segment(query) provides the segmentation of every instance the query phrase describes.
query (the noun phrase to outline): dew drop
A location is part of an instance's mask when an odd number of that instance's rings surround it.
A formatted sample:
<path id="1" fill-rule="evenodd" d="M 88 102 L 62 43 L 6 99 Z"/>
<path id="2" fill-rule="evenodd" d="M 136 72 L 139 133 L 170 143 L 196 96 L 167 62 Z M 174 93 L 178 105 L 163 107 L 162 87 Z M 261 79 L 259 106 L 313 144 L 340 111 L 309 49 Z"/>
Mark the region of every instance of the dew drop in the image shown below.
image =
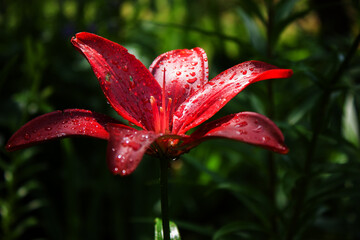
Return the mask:
<path id="1" fill-rule="evenodd" d="M 105 80 L 108 82 L 110 82 L 111 76 L 110 72 L 109 74 L 108 72 L 105 77 Z"/>
<path id="2" fill-rule="evenodd" d="M 236 73 L 235 71 L 229 79 L 230 80 L 231 80 L 235 77 Z"/>
<path id="3" fill-rule="evenodd" d="M 31 136 L 29 133 L 25 133 L 24 136 L 25 141 L 26 140 L 30 140 Z"/>
<path id="4" fill-rule="evenodd" d="M 176 117 L 181 118 L 183 116 L 183 112 L 176 112 L 175 115 Z"/>
<path id="5" fill-rule="evenodd" d="M 188 79 L 187 82 L 192 84 L 193 83 L 198 80 L 197 79 L 196 77 L 194 78 Z"/>
<path id="6" fill-rule="evenodd" d="M 245 70 L 241 73 L 244 75 L 248 74 L 247 73 L 247 70 Z"/>
<path id="7" fill-rule="evenodd" d="M 122 170 L 122 174 L 125 175 L 126 174 L 126 170 L 124 170 L 126 169 Z"/>
<path id="8" fill-rule="evenodd" d="M 176 74 L 177 76 L 181 75 L 181 71 L 177 71 Z"/>
<path id="9" fill-rule="evenodd" d="M 234 126 L 238 127 L 244 127 L 248 125 L 249 124 L 245 121 L 242 121 L 240 122 Z"/>
<path id="10" fill-rule="evenodd" d="M 191 76 L 195 76 L 197 74 L 195 72 L 191 72 L 190 74 Z"/>
<path id="11" fill-rule="evenodd" d="M 247 133 L 247 131 L 242 130 L 238 130 L 235 132 L 239 135 L 246 135 Z"/>
<path id="12" fill-rule="evenodd" d="M 45 128 L 46 131 L 51 131 L 53 129 L 50 127 Z"/>
<path id="13" fill-rule="evenodd" d="M 199 63 L 197 62 L 192 62 L 191 65 L 193 66 L 195 66 Z"/>
<path id="14" fill-rule="evenodd" d="M 128 66 L 126 65 L 125 64 L 122 68 L 122 69 L 124 72 L 128 72 Z"/>
<path id="15" fill-rule="evenodd" d="M 135 85 L 134 81 L 130 81 L 130 87 L 132 90 L 135 86 Z"/>
<path id="16" fill-rule="evenodd" d="M 254 132 L 259 133 L 263 131 L 263 127 L 260 125 L 259 125 L 254 129 L 253 130 Z"/>

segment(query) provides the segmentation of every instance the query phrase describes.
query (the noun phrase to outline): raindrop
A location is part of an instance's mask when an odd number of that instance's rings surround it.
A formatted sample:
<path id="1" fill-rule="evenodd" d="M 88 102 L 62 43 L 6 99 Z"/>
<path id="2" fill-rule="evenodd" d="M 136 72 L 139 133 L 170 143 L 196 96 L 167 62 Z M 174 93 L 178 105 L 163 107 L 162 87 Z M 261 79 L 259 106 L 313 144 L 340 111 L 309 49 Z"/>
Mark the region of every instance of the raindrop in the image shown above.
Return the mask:
<path id="1" fill-rule="evenodd" d="M 247 133 L 247 131 L 241 130 L 237 130 L 236 133 L 240 135 L 246 135 Z"/>
<path id="2" fill-rule="evenodd" d="M 195 66 L 199 63 L 197 62 L 192 62 L 191 65 L 193 66 Z"/>
<path id="3" fill-rule="evenodd" d="M 253 130 L 254 132 L 259 133 L 263 131 L 263 127 L 260 125 L 259 125 L 254 129 Z"/>
<path id="4" fill-rule="evenodd" d="M 135 86 L 135 85 L 134 81 L 130 81 L 130 87 L 132 90 Z"/>
<path id="5" fill-rule="evenodd" d="M 244 127 L 248 125 L 249 124 L 245 121 L 242 121 L 240 122 L 234 126 L 238 127 Z"/>
<path id="6" fill-rule="evenodd" d="M 30 140 L 31 136 L 30 134 L 26 133 L 24 135 L 24 139 L 26 140 Z"/>
<path id="7" fill-rule="evenodd" d="M 197 79 L 196 77 L 194 78 L 188 79 L 187 82 L 192 84 L 193 83 L 198 80 Z"/>
<path id="8" fill-rule="evenodd" d="M 229 80 L 232 80 L 236 74 L 236 72 L 234 72 L 230 78 Z"/>
<path id="9" fill-rule="evenodd" d="M 51 131 L 53 129 L 50 127 L 45 128 L 46 131 Z"/>
<path id="10" fill-rule="evenodd" d="M 177 71 L 176 74 L 177 76 L 181 75 L 181 71 Z"/>
<path id="11" fill-rule="evenodd" d="M 181 118 L 183 116 L 183 112 L 180 112 L 178 110 L 175 114 L 176 117 Z"/>
<path id="12" fill-rule="evenodd" d="M 211 86 L 215 85 L 215 82 L 214 81 L 210 81 L 208 82 Z"/>
<path id="13" fill-rule="evenodd" d="M 126 170 L 124 170 L 126 169 L 122 170 L 122 174 L 125 175 L 126 174 Z"/>
<path id="14" fill-rule="evenodd" d="M 191 76 L 195 76 L 197 74 L 195 72 L 191 72 L 190 74 Z"/>
<path id="15" fill-rule="evenodd" d="M 244 75 L 248 74 L 247 73 L 247 70 L 245 70 L 241 73 Z"/>
<path id="16" fill-rule="evenodd" d="M 108 72 L 105 77 L 105 80 L 108 82 L 110 82 L 111 76 L 110 72 L 109 74 Z"/>
<path id="17" fill-rule="evenodd" d="M 128 66 L 126 65 L 125 64 L 122 68 L 122 69 L 124 72 L 128 72 Z"/>

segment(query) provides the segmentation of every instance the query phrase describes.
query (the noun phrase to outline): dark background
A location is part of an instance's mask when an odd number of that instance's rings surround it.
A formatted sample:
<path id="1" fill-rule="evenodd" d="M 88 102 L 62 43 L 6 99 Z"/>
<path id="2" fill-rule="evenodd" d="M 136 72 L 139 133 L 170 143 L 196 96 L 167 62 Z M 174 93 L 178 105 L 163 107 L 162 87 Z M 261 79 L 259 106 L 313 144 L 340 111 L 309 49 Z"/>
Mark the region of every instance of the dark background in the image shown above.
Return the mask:
<path id="1" fill-rule="evenodd" d="M 130 1 L 76 0 L 0 0 L 0 240 L 24 239 L 78 240 L 117 239 L 154 239 L 153 231 L 154 219 L 160 215 L 158 162 L 146 156 L 136 171 L 129 177 L 113 176 L 107 169 L 105 158 L 106 142 L 87 138 L 64 139 L 12 153 L 5 152 L 4 145 L 9 138 L 22 124 L 37 116 L 57 109 L 82 108 L 118 117 L 106 101 L 94 75 L 85 59 L 71 46 L 70 39 L 76 32 L 89 31 L 121 44 L 148 66 L 161 53 L 174 49 L 200 47 L 204 48 L 209 57 L 210 79 L 229 67 L 250 59 L 262 60 L 280 67 L 294 69 L 294 75 L 291 79 L 273 80 L 250 85 L 214 117 L 242 111 L 254 111 L 267 115 L 276 122 L 283 132 L 290 151 L 288 155 L 278 155 L 259 148 L 228 140 L 214 140 L 204 143 L 172 164 L 170 176 L 170 218 L 178 224 L 183 240 L 279 239 L 284 240 L 307 239 L 343 240 L 360 239 L 360 179 L 359 116 L 360 107 L 359 0 L 337 0 L 277 0 L 198 0 L 136 0 Z"/>

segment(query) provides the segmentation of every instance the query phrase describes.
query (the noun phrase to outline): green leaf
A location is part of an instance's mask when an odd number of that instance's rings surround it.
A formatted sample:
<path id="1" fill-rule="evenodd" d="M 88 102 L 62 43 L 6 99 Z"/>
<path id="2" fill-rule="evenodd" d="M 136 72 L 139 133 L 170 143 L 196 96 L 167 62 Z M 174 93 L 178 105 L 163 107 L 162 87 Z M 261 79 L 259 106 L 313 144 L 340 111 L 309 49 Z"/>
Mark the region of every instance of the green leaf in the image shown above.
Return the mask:
<path id="1" fill-rule="evenodd" d="M 242 9 L 241 8 L 237 8 L 237 12 L 238 14 L 241 18 L 245 26 L 248 33 L 248 37 L 250 38 L 252 46 L 257 50 L 257 52 L 261 53 L 265 52 L 265 48 L 266 44 L 265 39 L 262 32 L 260 28 L 260 25 L 256 23 L 256 19 L 252 18 Z"/>
<path id="2" fill-rule="evenodd" d="M 155 221 L 155 240 L 162 240 L 164 239 L 163 236 L 162 220 L 158 218 L 156 218 Z M 174 222 L 170 221 L 170 240 L 181 240 L 180 236 L 179 231 L 176 224 Z"/>
<path id="3" fill-rule="evenodd" d="M 344 138 L 355 145 L 355 146 L 359 146 L 359 124 L 358 126 L 359 120 L 357 114 L 356 107 L 354 103 L 354 98 L 353 94 L 349 94 L 346 99 L 346 101 L 344 107 L 343 123 L 342 121 L 343 128 L 342 129 Z"/>
<path id="4" fill-rule="evenodd" d="M 283 0 L 279 2 L 276 7 L 276 13 L 275 18 L 276 16 L 276 22 L 278 22 L 285 19 L 290 16 L 291 13 L 295 6 L 295 4 L 299 1 L 297 0 Z"/>
<path id="5" fill-rule="evenodd" d="M 261 228 L 255 224 L 249 222 L 245 222 L 239 221 L 237 222 L 233 222 L 222 227 L 214 234 L 213 239 L 214 240 L 221 240 L 225 237 L 232 234 L 240 235 L 242 240 L 243 239 L 253 239 L 251 238 L 247 238 L 248 234 L 244 232 L 262 232 Z M 232 239 L 234 238 L 230 238 L 228 239 Z"/>

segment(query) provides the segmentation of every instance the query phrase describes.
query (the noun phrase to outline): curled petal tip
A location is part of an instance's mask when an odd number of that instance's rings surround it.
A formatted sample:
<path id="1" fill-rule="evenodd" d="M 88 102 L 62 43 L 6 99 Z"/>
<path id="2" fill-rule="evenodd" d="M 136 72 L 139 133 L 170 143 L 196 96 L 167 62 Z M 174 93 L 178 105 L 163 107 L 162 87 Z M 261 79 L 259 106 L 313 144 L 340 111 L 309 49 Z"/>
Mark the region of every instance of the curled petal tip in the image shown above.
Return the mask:
<path id="1" fill-rule="evenodd" d="M 289 148 L 285 145 L 281 145 L 277 150 L 276 152 L 280 153 L 281 154 L 287 154 L 289 152 Z"/>

